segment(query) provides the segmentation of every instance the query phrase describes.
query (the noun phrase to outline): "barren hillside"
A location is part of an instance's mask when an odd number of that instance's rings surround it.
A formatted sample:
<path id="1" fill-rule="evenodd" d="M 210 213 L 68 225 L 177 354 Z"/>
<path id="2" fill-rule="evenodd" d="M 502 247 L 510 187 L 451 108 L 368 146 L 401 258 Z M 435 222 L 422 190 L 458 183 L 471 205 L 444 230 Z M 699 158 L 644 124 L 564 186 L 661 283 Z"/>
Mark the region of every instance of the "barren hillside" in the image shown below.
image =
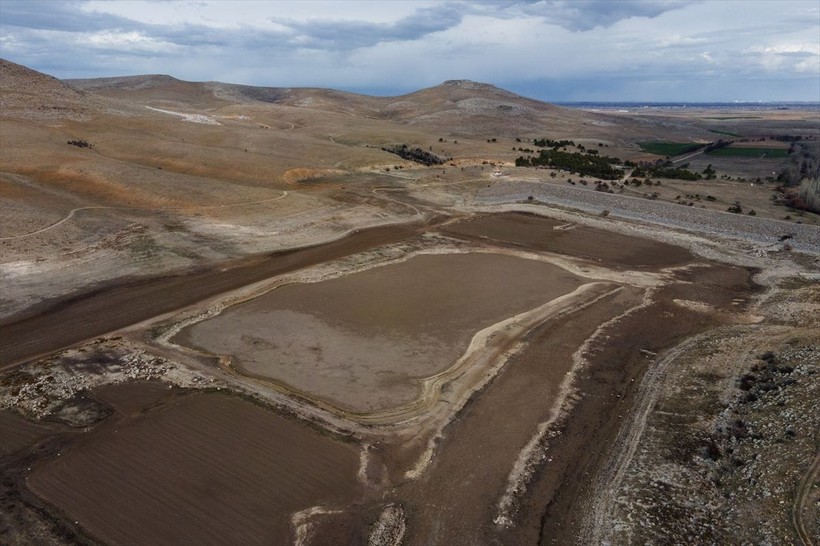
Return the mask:
<path id="1" fill-rule="evenodd" d="M 437 86 L 394 97 L 377 97 L 326 89 L 305 88 L 257 87 L 217 82 L 184 82 L 165 75 L 138 76 L 66 81 L 74 87 L 106 96 L 151 104 L 173 103 L 202 108 L 216 108 L 230 104 L 264 103 L 277 106 L 298 108 L 302 111 L 318 111 L 351 116 L 363 119 L 375 119 L 417 125 L 419 130 L 427 130 L 450 136 L 556 136 L 573 132 L 587 124 L 590 136 L 607 134 L 606 127 L 624 126 L 624 121 L 605 114 L 592 114 L 553 105 L 521 96 L 488 84 L 464 80 L 449 80 Z"/>

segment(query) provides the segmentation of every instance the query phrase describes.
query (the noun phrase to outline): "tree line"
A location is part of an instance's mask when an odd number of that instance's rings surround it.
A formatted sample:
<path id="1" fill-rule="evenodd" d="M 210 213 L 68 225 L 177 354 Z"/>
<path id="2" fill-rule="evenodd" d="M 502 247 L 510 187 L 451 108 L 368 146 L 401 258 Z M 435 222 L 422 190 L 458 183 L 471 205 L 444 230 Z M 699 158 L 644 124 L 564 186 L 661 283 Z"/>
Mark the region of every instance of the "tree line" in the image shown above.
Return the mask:
<path id="1" fill-rule="evenodd" d="M 516 166 L 533 167 L 545 166 L 565 170 L 573 174 L 585 175 L 607 180 L 616 180 L 623 177 L 625 171 L 612 166 L 620 163 L 619 159 L 596 154 L 571 152 L 567 152 L 554 149 L 546 149 L 540 151 L 538 156 L 528 157 L 519 156 L 516 160 Z"/>

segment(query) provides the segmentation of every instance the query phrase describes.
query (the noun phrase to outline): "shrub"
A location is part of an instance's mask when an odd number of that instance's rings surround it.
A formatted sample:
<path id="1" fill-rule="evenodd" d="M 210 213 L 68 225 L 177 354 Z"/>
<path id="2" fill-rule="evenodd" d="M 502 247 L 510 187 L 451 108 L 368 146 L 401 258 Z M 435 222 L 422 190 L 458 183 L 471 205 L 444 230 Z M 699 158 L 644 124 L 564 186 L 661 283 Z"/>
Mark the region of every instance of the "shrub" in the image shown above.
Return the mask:
<path id="1" fill-rule="evenodd" d="M 820 178 L 806 178 L 801 181 L 798 191 L 798 197 L 804 204 L 806 210 L 820 214 Z"/>

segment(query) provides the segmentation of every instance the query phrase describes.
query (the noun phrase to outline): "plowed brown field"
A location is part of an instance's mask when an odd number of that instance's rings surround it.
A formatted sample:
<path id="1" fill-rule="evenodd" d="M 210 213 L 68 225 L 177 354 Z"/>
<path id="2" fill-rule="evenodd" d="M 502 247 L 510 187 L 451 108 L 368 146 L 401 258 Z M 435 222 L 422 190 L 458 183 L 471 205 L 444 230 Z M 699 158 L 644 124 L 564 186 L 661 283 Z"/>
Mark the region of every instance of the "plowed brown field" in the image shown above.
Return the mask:
<path id="1" fill-rule="evenodd" d="M 48 427 L 35 423 L 7 410 L 4 410 L 0 412 L 0 457 L 4 457 L 15 453 L 33 444 L 42 438 L 49 436 L 54 433 Z"/>
<path id="2" fill-rule="evenodd" d="M 315 505 L 342 503 L 356 494 L 357 450 L 295 422 L 239 399 L 218 395 L 192 395 L 131 420 L 113 422 L 73 445 L 68 451 L 34 471 L 27 482 L 32 490 L 75 520 L 95 537 L 108 544 L 148 545 L 171 544 L 280 544 L 290 533 L 290 513 Z"/>

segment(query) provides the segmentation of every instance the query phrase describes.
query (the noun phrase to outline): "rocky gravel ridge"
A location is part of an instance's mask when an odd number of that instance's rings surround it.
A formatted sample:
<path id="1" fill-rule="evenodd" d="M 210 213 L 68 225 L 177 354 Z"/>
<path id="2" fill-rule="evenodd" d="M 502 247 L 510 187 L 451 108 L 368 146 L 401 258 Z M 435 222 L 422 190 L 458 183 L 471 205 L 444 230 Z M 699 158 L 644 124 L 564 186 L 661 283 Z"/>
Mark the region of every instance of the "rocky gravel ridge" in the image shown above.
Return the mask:
<path id="1" fill-rule="evenodd" d="M 820 394 L 820 340 L 817 316 L 820 292 L 814 282 L 786 280 L 771 288 L 757 309 L 762 322 L 717 329 L 683 353 L 665 375 L 657 404 L 650 414 L 638 448 L 619 484 L 600 484 L 614 489 L 612 496 L 617 501 L 608 509 L 596 531 L 604 543 L 670 544 L 675 543 L 718 544 L 801 544 L 801 533 L 817 537 L 820 527 L 817 511 L 820 484 L 808 484 L 808 495 L 800 496 L 820 451 L 820 409 L 815 402 Z"/>
<path id="2" fill-rule="evenodd" d="M 610 194 L 604 192 L 544 183 L 511 180 L 495 183 L 477 193 L 475 203 L 481 205 L 492 205 L 514 202 L 528 202 L 572 208 L 595 214 L 606 214 L 615 217 L 684 230 L 694 233 L 741 240 L 767 246 L 772 250 L 783 249 L 786 245 L 794 250 L 820 256 L 820 228 L 814 226 L 714 211 L 646 199 Z"/>

